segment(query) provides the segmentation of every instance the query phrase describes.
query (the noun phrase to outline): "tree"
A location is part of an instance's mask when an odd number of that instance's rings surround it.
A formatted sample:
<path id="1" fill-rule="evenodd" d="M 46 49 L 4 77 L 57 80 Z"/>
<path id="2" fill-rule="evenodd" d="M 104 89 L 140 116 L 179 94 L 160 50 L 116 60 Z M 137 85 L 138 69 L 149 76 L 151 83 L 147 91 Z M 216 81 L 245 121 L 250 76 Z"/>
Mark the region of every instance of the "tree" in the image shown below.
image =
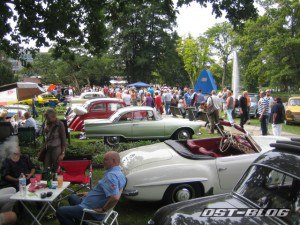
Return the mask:
<path id="1" fill-rule="evenodd" d="M 227 18 L 230 22 L 232 24 L 236 27 L 243 25 L 244 22 L 250 19 L 255 19 L 257 16 L 257 10 L 254 5 L 254 0 L 178 0 L 178 6 L 182 6 L 182 5 L 191 3 L 191 2 L 195 1 L 201 5 L 201 6 L 206 7 L 208 3 L 212 3 L 212 13 L 216 15 L 216 17 L 221 17 L 224 11 L 226 12 L 225 18 Z"/>
<path id="2" fill-rule="evenodd" d="M 234 39 L 233 34 L 234 36 L 233 28 L 230 23 L 225 22 L 223 23 L 217 24 L 211 28 L 210 28 L 204 33 L 207 37 L 212 39 L 211 47 L 214 49 L 211 51 L 216 51 L 216 55 L 220 58 L 222 62 L 223 70 L 221 86 L 224 87 L 225 85 L 225 80 L 228 76 L 229 71 L 228 70 L 229 57 L 231 54 L 233 50 L 233 41 Z"/>
<path id="3" fill-rule="evenodd" d="M 78 91 L 81 86 L 88 84 L 91 85 L 97 85 L 102 84 L 109 81 L 110 77 L 120 74 L 120 72 L 116 63 L 117 62 L 110 53 L 106 53 L 101 57 L 82 55 L 74 53 L 63 54 L 61 58 L 55 59 L 52 55 L 50 50 L 50 53 L 38 53 L 30 69 L 25 69 L 21 72 L 26 73 L 31 72 L 31 74 L 37 75 L 42 77 L 44 83 L 59 83 L 67 85 L 71 85 L 77 88 Z"/>
<path id="4" fill-rule="evenodd" d="M 192 38 L 194 37 L 189 36 L 188 38 L 184 39 L 180 38 L 178 41 L 178 45 L 177 50 L 179 55 L 182 59 L 184 64 L 184 67 L 189 77 L 191 85 L 194 86 L 195 83 L 201 70 L 212 64 L 213 61 L 211 57 L 210 46 L 212 40 L 201 36 L 196 39 Z"/>
<path id="5" fill-rule="evenodd" d="M 265 5 L 266 9 L 266 13 L 255 21 L 251 21 L 247 22 L 243 31 L 238 34 L 237 43 L 240 47 L 240 59 L 244 76 L 244 83 L 247 88 L 252 91 L 256 91 L 258 87 L 263 86 L 279 87 L 282 90 L 287 91 L 289 86 L 298 89 L 300 86 L 300 32 L 300 3 L 296 0 L 288 1 L 280 0 L 268 1 L 269 4 Z M 276 3 L 276 7 L 272 5 Z"/>
<path id="6" fill-rule="evenodd" d="M 135 2 L 138 5 L 142 3 L 146 6 L 150 6 L 159 3 L 161 11 L 167 11 L 168 15 L 174 14 L 173 0 L 161 1 L 150 0 L 146 1 L 139 0 L 135 1 L 115 0 L 61 0 L 57 1 L 49 0 L 29 0 L 25 1 L 21 0 L 2 0 L 0 3 L 0 13 L 1 17 L 0 24 L 0 49 L 10 54 L 19 52 L 19 45 L 21 42 L 26 43 L 31 40 L 35 41 L 37 47 L 45 46 L 49 46 L 50 42 L 56 43 L 58 53 L 61 54 L 66 51 L 69 51 L 70 47 L 77 46 L 83 47 L 93 54 L 99 54 L 103 52 L 103 49 L 107 49 L 108 34 L 107 25 L 113 23 L 120 21 L 120 15 L 131 17 L 131 12 L 126 4 L 130 5 Z M 211 2 L 213 6 L 213 13 L 217 16 L 221 15 L 223 10 L 226 12 L 226 17 L 234 24 L 239 25 L 244 21 L 255 17 L 257 13 L 252 0 L 194 0 L 204 6 Z M 179 0 L 177 5 L 189 4 L 192 0 Z"/>
<path id="7" fill-rule="evenodd" d="M 135 82 L 141 80 L 147 82 L 151 82 L 153 79 L 153 73 L 157 72 L 158 66 L 166 51 L 165 45 L 170 40 L 172 32 L 172 27 L 175 22 L 175 11 L 163 0 L 156 1 L 134 0 L 125 0 L 123 1 L 118 1 L 119 4 L 115 6 L 115 13 L 113 16 L 118 18 L 112 21 L 113 32 L 112 33 L 113 38 L 112 45 L 116 56 L 122 61 L 123 67 L 123 73 L 129 82 Z"/>
<path id="8" fill-rule="evenodd" d="M 15 82 L 17 80 L 12 70 L 12 66 L 10 62 L 6 59 L 6 54 L 0 51 L 0 86 L 3 85 Z"/>

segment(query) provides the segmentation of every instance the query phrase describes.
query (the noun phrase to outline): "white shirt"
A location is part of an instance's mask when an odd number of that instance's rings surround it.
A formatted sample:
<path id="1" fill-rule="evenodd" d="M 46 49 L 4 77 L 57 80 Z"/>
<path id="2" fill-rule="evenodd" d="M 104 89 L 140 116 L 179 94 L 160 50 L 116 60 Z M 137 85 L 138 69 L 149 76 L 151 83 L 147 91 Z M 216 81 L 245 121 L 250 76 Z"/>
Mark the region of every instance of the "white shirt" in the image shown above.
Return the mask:
<path id="1" fill-rule="evenodd" d="M 172 94 L 168 92 L 169 93 L 167 93 L 163 96 L 164 100 L 164 102 L 170 102 L 172 98 Z"/>
<path id="2" fill-rule="evenodd" d="M 122 98 L 125 103 L 127 106 L 131 105 L 131 96 L 129 94 L 125 93 L 123 93 Z"/>
<path id="3" fill-rule="evenodd" d="M 220 108 L 220 104 L 222 104 L 221 101 L 223 100 L 215 95 L 210 96 L 212 97 L 208 97 L 207 102 L 207 104 L 208 106 L 212 104 L 212 100 L 213 101 L 215 108 L 219 110 Z"/>
<path id="4" fill-rule="evenodd" d="M 31 116 L 30 118 L 26 119 L 24 126 L 25 127 L 34 127 L 37 133 L 38 130 L 36 122 Z"/>

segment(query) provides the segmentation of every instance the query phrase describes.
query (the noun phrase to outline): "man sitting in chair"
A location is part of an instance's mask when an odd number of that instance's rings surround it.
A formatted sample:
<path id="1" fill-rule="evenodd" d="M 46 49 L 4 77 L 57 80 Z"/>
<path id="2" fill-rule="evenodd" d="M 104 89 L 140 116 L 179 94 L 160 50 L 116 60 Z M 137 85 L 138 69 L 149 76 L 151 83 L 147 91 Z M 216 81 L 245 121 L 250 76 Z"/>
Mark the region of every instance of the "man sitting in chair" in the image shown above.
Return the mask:
<path id="1" fill-rule="evenodd" d="M 86 208 L 94 210 L 99 213 L 104 213 L 111 209 L 116 205 L 119 200 L 122 191 L 126 183 L 126 179 L 120 168 L 120 157 L 118 153 L 114 151 L 110 151 L 105 154 L 103 163 L 106 170 L 104 176 L 98 183 L 90 192 L 74 194 L 69 197 L 70 206 L 64 206 L 59 208 L 56 212 L 57 217 L 61 225 L 75 225 L 76 221 L 80 220 L 83 214 L 83 209 Z M 97 220 L 103 219 L 104 215 L 91 215 Z"/>

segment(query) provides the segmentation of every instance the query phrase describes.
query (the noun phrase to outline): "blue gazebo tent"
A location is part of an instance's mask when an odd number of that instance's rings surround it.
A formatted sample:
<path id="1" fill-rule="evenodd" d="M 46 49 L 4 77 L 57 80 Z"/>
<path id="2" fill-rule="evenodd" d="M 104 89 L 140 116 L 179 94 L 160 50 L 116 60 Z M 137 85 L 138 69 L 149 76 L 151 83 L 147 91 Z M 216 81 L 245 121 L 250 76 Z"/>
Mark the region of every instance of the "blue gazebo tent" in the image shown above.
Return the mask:
<path id="1" fill-rule="evenodd" d="M 212 90 L 217 90 L 217 86 L 213 77 L 212 73 L 208 70 L 204 69 L 205 70 L 202 70 L 199 76 L 196 85 L 195 83 L 194 91 L 197 92 L 198 90 L 202 90 L 202 93 L 205 94 L 210 94 Z"/>
<path id="2" fill-rule="evenodd" d="M 150 85 L 142 82 L 138 82 L 131 84 L 127 85 L 127 87 L 134 87 L 139 88 L 146 87 L 150 87 Z"/>

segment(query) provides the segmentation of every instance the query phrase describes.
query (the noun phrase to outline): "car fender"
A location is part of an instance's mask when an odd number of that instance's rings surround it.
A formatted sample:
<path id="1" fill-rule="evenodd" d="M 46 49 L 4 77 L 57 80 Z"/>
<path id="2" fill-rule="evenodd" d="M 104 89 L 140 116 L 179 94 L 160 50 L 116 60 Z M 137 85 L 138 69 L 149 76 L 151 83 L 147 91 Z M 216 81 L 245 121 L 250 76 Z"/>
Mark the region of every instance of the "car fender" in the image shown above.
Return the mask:
<path id="1" fill-rule="evenodd" d="M 182 164 L 178 163 L 174 164 L 161 166 L 153 164 L 148 165 L 148 168 L 143 169 L 135 168 L 132 172 L 127 175 L 127 185 L 125 189 L 133 189 L 138 190 L 139 194 L 138 196 L 130 197 L 132 199 L 138 201 L 157 201 L 162 200 L 166 190 L 170 185 L 175 184 L 201 182 L 204 188 L 204 192 L 206 192 L 211 188 L 213 188 L 218 185 L 219 182 L 215 164 L 215 160 L 209 160 L 210 162 L 203 162 L 202 166 L 199 161 L 189 160 L 188 159 L 189 163 Z"/>

